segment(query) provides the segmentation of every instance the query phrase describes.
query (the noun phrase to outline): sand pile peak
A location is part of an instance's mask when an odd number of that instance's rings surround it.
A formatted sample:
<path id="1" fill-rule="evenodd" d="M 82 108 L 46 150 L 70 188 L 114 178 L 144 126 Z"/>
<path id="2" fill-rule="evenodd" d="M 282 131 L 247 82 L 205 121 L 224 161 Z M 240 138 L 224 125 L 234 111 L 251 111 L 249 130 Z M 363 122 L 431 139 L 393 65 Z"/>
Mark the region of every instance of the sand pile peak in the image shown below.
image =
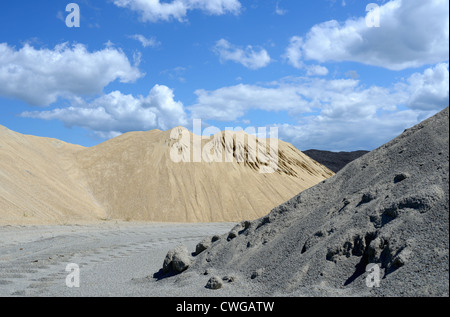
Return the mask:
<path id="1" fill-rule="evenodd" d="M 156 131 L 128 133 L 92 148 L 86 149 L 77 153 L 77 160 L 87 179 L 94 196 L 105 207 L 109 217 L 114 218 L 151 221 L 193 222 L 235 221 L 248 218 L 257 219 L 285 200 L 333 175 L 331 171 L 305 155 L 287 143 L 279 141 L 276 156 L 276 170 L 272 173 L 261 172 L 266 163 L 270 168 L 270 162 L 261 162 L 259 152 L 256 158 L 250 158 L 248 144 L 265 143 L 261 139 L 246 135 L 245 142 L 237 141 L 240 132 L 236 133 L 234 138 L 225 138 L 226 133 L 218 133 L 210 137 L 194 135 L 182 126 L 168 131 Z M 241 160 L 238 153 L 241 147 L 245 157 Z"/>

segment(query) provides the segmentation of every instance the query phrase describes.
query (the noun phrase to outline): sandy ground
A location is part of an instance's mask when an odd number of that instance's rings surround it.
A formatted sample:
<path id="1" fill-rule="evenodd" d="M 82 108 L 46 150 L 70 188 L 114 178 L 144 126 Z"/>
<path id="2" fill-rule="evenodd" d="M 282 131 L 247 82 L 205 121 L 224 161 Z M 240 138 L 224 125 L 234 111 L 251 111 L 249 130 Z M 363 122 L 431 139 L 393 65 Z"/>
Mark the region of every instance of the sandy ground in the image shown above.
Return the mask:
<path id="1" fill-rule="evenodd" d="M 168 250 L 179 244 L 185 244 L 190 251 L 194 251 L 197 243 L 207 236 L 226 233 L 233 227 L 233 223 L 179 224 L 107 222 L 101 224 L 56 226 L 0 226 L 0 297 L 15 296 L 153 296 L 209 296 L 223 295 L 223 292 L 213 294 L 199 285 L 182 287 L 183 283 L 177 282 L 178 287 L 174 288 L 172 284 L 177 277 L 160 281 L 152 277 L 161 267 Z M 80 288 L 66 286 L 66 277 L 72 272 L 66 272 L 66 266 L 72 262 L 79 266 Z"/>

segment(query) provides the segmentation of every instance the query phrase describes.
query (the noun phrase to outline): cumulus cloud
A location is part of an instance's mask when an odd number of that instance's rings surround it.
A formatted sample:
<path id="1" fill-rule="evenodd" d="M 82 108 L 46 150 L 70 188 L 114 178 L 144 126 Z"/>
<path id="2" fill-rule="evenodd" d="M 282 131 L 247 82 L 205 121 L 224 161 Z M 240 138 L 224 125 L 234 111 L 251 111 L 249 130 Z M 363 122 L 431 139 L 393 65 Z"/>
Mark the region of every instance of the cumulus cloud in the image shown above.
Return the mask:
<path id="1" fill-rule="evenodd" d="M 110 46 L 100 51 L 89 52 L 85 46 L 81 44 L 70 45 L 66 43 L 58 45 L 53 49 L 37 49 L 27 44 L 17 50 L 6 43 L 0 43 L 0 96 L 13 97 L 24 101 L 31 105 L 47 106 L 53 103 L 60 97 L 69 97 L 75 95 L 85 95 L 101 93 L 104 87 L 116 80 L 125 83 L 134 82 L 143 75 L 136 66 L 131 65 L 129 60 L 123 52 Z"/>
<path id="2" fill-rule="evenodd" d="M 125 95 L 118 91 L 114 91 L 108 94 L 102 96 L 88 103 L 79 99 L 73 102 L 72 106 L 65 108 L 59 108 L 47 111 L 41 111 L 25 112 L 21 114 L 24 117 L 37 118 L 47 120 L 59 120 L 69 127 L 75 126 L 82 127 L 95 132 L 98 136 L 107 138 L 116 136 L 122 133 L 133 131 L 144 131 L 154 129 L 166 130 L 176 126 L 187 124 L 187 117 L 182 103 L 174 100 L 174 94 L 172 90 L 166 86 L 160 85 L 155 85 L 150 91 L 148 95 L 135 97 L 132 95 Z"/>
<path id="3" fill-rule="evenodd" d="M 139 13 L 143 22 L 148 22 L 169 21 L 173 19 L 180 21 L 180 22 L 185 21 L 188 11 L 199 10 L 209 15 L 223 15 L 228 13 L 237 14 L 241 11 L 241 3 L 237 0 L 174 0 L 170 2 L 162 2 L 159 0 L 114 0 L 114 4 L 119 7 L 130 9 Z"/>
<path id="4" fill-rule="evenodd" d="M 447 0 L 411 0 L 405 1 L 393 0 L 379 7 L 380 17 L 380 27 L 368 27 L 366 23 L 366 17 L 352 18 L 342 23 L 332 20 L 313 26 L 304 37 L 293 36 L 285 54 L 291 64 L 295 67 L 301 66 L 304 60 L 315 60 L 320 62 L 339 61 L 351 61 L 386 68 L 392 70 L 398 70 L 449 61 L 449 4 Z"/>
<path id="5" fill-rule="evenodd" d="M 129 36 L 129 37 L 136 40 L 140 42 L 144 48 L 151 47 L 156 47 L 160 45 L 161 43 L 154 37 L 147 38 L 144 36 L 140 34 L 136 34 Z"/>
<path id="6" fill-rule="evenodd" d="M 335 119 L 322 115 L 306 117 L 297 124 L 279 124 L 275 125 L 279 128 L 279 137 L 293 144 L 301 150 L 316 149 L 335 151 L 372 150 L 389 141 L 400 134 L 403 130 L 416 124 L 435 113 L 431 111 L 427 112 L 415 111 L 407 109 L 394 112 L 383 112 L 378 115 L 372 115 L 359 118 L 352 116 Z"/>
<path id="7" fill-rule="evenodd" d="M 434 105 L 440 104 L 445 105 L 449 104 L 449 63 L 440 63 L 434 67 L 426 69 L 424 73 L 415 73 L 407 79 L 408 85 L 406 89 L 408 93 L 408 99 L 407 104 L 410 109 L 426 110 L 433 109 Z"/>
<path id="8" fill-rule="evenodd" d="M 304 64 L 302 60 L 302 50 L 301 50 L 303 43 L 303 39 L 298 36 L 294 36 L 290 38 L 290 42 L 288 46 L 284 55 L 284 57 L 288 62 L 289 64 L 298 69 L 304 68 Z"/>
<path id="9" fill-rule="evenodd" d="M 188 107 L 193 118 L 205 120 L 210 119 L 224 121 L 235 121 L 244 116 L 246 112 L 252 109 L 267 111 L 289 111 L 295 109 L 305 111 L 309 110 L 307 104 L 298 93 L 295 87 L 287 86 L 265 87 L 254 85 L 248 85 L 240 84 L 235 86 L 221 88 L 213 91 L 198 90 L 194 93 L 197 95 L 197 102 L 195 105 Z"/>
<path id="10" fill-rule="evenodd" d="M 255 85 L 240 85 L 222 88 L 212 91 L 197 90 L 197 103 L 188 108 L 195 118 L 228 121 L 235 121 L 243 120 L 248 112 L 255 109 L 269 112 L 286 111 L 296 123 L 279 124 L 280 136 L 303 150 L 313 147 L 332 150 L 372 149 L 390 140 L 404 130 L 447 106 L 449 101 L 448 64 L 439 64 L 420 73 L 414 73 L 409 77 L 388 87 L 373 86 L 367 87 L 356 79 L 327 79 L 319 77 L 301 77 L 287 78 L 268 84 L 267 87 Z"/>
<path id="11" fill-rule="evenodd" d="M 319 65 L 308 65 L 303 62 L 302 47 L 304 43 L 303 38 L 297 36 L 293 36 L 290 40 L 290 42 L 287 48 L 285 53 L 282 57 L 292 66 L 297 69 L 306 69 L 306 76 L 326 76 L 329 72 L 327 68 L 323 66 Z"/>
<path id="12" fill-rule="evenodd" d="M 157 85 L 152 88 L 147 96 L 134 96 L 115 91 L 88 102 L 80 97 L 70 98 L 71 106 L 44 111 L 24 112 L 21 116 L 51 120 L 59 120 L 67 126 L 79 126 L 95 132 L 98 136 L 108 138 L 129 131 L 159 129 L 166 130 L 179 125 L 188 126 L 190 119 L 215 120 L 227 122 L 245 122 L 247 112 L 255 110 L 268 112 L 284 112 L 289 114 L 291 122 L 278 124 L 280 137 L 301 149 L 315 148 L 339 151 L 340 150 L 371 149 L 388 141 L 409 127 L 449 105 L 449 83 L 448 64 L 442 63 L 416 73 L 387 87 L 373 86 L 368 87 L 355 78 L 337 79 L 328 79 L 320 77 L 289 77 L 262 85 L 249 85 L 241 84 L 210 91 L 204 90 L 196 90 L 197 99 L 195 104 L 185 108 L 180 101 L 176 101 L 173 90 L 164 85 Z"/>
<path id="13" fill-rule="evenodd" d="M 225 121 L 235 121 L 241 118 L 250 110 L 274 111 L 272 112 L 286 111 L 292 114 L 307 113 L 311 112 L 315 109 L 320 109 L 330 117 L 338 118 L 348 113 L 364 115 L 369 112 L 375 112 L 379 108 L 393 109 L 392 105 L 397 95 L 391 94 L 388 89 L 375 86 L 364 89 L 357 80 L 346 79 L 328 80 L 315 77 L 300 77 L 296 78 L 289 78 L 276 82 L 271 83 L 267 87 L 255 85 L 248 85 L 240 84 L 235 86 L 225 87 L 212 91 L 198 90 L 194 93 L 197 95 L 197 103 L 188 108 L 195 118 L 220 120 Z"/>
<path id="14" fill-rule="evenodd" d="M 255 51 L 252 46 L 248 46 L 244 49 L 238 47 L 233 45 L 226 40 L 221 38 L 214 47 L 214 52 L 220 57 L 221 61 L 232 61 L 241 64 L 246 67 L 254 70 L 262 68 L 267 66 L 271 61 L 271 59 L 268 53 L 265 49 L 261 48 L 259 50 Z"/>
<path id="15" fill-rule="evenodd" d="M 327 68 L 323 66 L 317 65 L 311 65 L 306 67 L 307 71 L 306 75 L 309 76 L 326 76 L 329 72 Z"/>
<path id="16" fill-rule="evenodd" d="M 328 89 L 324 86 L 327 81 L 316 81 L 315 87 L 323 87 L 323 93 L 319 101 L 321 105 L 316 115 L 311 115 L 301 118 L 297 124 L 278 124 L 280 137 L 288 140 L 301 149 L 305 150 L 313 147 L 321 149 L 337 151 L 362 149 L 371 150 L 387 142 L 398 135 L 406 128 L 410 127 L 431 116 L 449 105 L 449 77 L 448 64 L 442 63 L 426 69 L 423 73 L 415 73 L 403 81 L 393 85 L 389 89 L 375 86 L 363 88 L 357 80 L 351 79 L 344 80 L 348 86 L 339 93 L 339 89 Z M 335 84 L 333 88 L 339 88 Z"/>

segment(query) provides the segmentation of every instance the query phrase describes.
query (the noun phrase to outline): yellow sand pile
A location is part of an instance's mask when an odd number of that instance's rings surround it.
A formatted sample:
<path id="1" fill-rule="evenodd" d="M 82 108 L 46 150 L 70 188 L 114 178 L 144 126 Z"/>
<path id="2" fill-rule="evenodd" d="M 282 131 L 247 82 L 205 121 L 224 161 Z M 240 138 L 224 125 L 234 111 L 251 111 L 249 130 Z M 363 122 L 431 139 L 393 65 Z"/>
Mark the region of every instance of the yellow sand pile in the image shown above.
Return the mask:
<path id="1" fill-rule="evenodd" d="M 239 132 L 230 137 L 226 132 L 219 133 L 209 139 L 198 137 L 181 128 L 165 131 L 134 132 L 125 134 L 94 147 L 86 148 L 53 139 L 22 135 L 0 126 L 0 224 L 66 223 L 85 222 L 102 219 L 114 219 L 144 221 L 196 222 L 236 221 L 258 218 L 268 213 L 271 209 L 302 191 L 333 175 L 331 171 L 308 157 L 287 143 L 280 141 L 262 139 Z"/>

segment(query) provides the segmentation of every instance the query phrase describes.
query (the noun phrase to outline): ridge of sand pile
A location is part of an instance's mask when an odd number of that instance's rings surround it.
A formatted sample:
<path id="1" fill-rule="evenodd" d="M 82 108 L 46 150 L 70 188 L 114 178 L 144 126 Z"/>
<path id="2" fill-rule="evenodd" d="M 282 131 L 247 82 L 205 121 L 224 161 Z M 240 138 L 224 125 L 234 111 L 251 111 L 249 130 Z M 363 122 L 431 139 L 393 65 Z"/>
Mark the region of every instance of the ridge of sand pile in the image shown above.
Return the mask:
<path id="1" fill-rule="evenodd" d="M 236 281 L 225 286 L 232 288 L 234 284 L 247 285 L 253 295 L 379 295 L 389 296 L 412 295 L 449 296 L 449 132 L 448 107 L 442 112 L 406 131 L 397 138 L 351 163 L 333 177 L 305 191 L 271 211 L 268 215 L 252 222 L 243 222 L 235 227 L 229 234 L 214 238 L 215 242 L 206 241 L 205 245 L 212 244 L 209 248 L 197 255 L 188 272 L 199 272 L 198 278 L 207 280 L 210 276 L 203 276 L 204 272 L 214 272 L 219 276 L 237 276 Z M 369 288 L 366 284 L 366 266 L 370 263 L 380 266 L 380 287 Z"/>
<path id="2" fill-rule="evenodd" d="M 242 147 L 245 154 L 252 142 L 238 142 L 236 138 L 225 138 L 223 133 L 219 133 L 210 140 L 200 140 L 205 154 L 199 163 L 195 161 L 194 135 L 182 128 L 177 129 L 185 131 L 187 140 L 182 138 L 177 134 L 171 136 L 171 131 L 134 132 L 123 135 L 92 148 L 86 149 L 77 153 L 77 159 L 96 198 L 105 207 L 109 217 L 116 218 L 150 221 L 195 222 L 238 221 L 244 219 L 256 219 L 267 213 L 274 207 L 305 189 L 310 187 L 333 175 L 331 171 L 305 155 L 286 142 L 279 141 L 279 156 L 277 173 L 260 174 L 260 169 L 266 167 L 261 162 L 238 157 Z M 176 149 L 175 153 L 186 160 L 177 163 L 172 160 L 171 149 Z M 233 162 L 225 162 L 228 157 Z M 219 157 L 218 162 L 211 161 Z M 250 139 L 255 137 L 245 135 Z"/>
<path id="3" fill-rule="evenodd" d="M 260 168 L 265 168 L 261 161 L 240 158 L 233 150 L 248 147 L 235 139 L 225 139 L 221 133 L 212 141 L 200 140 L 204 147 L 211 150 L 205 152 L 205 159 L 214 159 L 220 149 L 224 148 L 221 154 L 235 156 L 232 163 L 174 163 L 171 158 L 170 151 L 178 145 L 183 156 L 194 154 L 186 151 L 195 139 L 189 134 L 191 141 L 184 143 L 171 135 L 171 131 L 154 131 L 128 133 L 90 148 L 86 148 L 53 139 L 23 135 L 0 126 L 0 224 L 57 224 L 87 222 L 102 219 L 114 219 L 142 221 L 201 222 L 230 221 L 260 217 L 287 199 L 334 174 L 287 143 L 279 142 L 280 157 L 277 172 L 272 174 L 260 174 Z"/>

